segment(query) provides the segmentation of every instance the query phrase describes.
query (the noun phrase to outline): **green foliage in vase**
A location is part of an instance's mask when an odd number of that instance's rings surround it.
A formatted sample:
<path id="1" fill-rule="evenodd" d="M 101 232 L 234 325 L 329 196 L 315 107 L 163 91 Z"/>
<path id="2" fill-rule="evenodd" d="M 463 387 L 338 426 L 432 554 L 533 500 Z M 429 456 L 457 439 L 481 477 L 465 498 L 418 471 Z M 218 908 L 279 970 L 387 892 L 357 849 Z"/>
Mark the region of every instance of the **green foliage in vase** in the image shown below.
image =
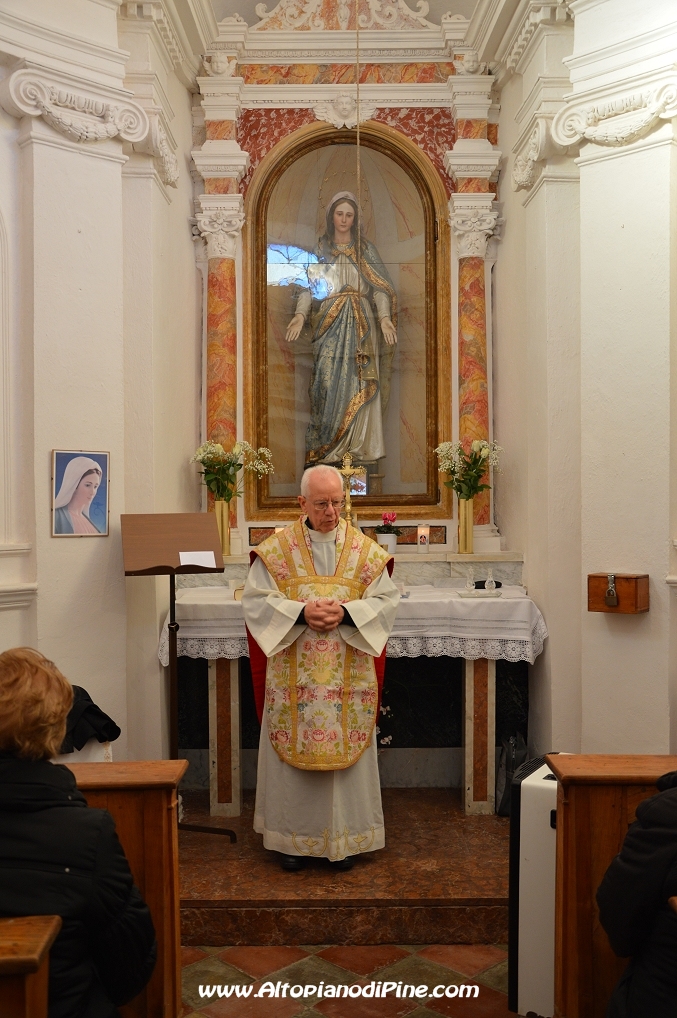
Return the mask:
<path id="1" fill-rule="evenodd" d="M 231 451 L 226 452 L 221 444 L 208 441 L 198 448 L 191 460 L 200 464 L 204 468 L 201 472 L 204 483 L 215 499 L 230 502 L 233 497 L 239 497 L 242 492 L 242 477 L 238 478 L 238 472 L 242 469 L 256 473 L 259 477 L 274 472 L 271 450 L 261 446 L 257 451 L 245 441 L 235 443 Z"/>
<path id="2" fill-rule="evenodd" d="M 448 480 L 444 481 L 445 486 L 453 489 L 461 500 L 469 500 L 481 492 L 492 487 L 487 483 L 483 483 L 483 478 L 487 475 L 489 467 L 497 467 L 499 462 L 499 453 L 504 450 L 494 442 L 489 443 L 485 440 L 474 440 L 467 452 L 460 443 L 444 442 L 435 449 L 438 459 L 439 472 L 448 474 Z"/>

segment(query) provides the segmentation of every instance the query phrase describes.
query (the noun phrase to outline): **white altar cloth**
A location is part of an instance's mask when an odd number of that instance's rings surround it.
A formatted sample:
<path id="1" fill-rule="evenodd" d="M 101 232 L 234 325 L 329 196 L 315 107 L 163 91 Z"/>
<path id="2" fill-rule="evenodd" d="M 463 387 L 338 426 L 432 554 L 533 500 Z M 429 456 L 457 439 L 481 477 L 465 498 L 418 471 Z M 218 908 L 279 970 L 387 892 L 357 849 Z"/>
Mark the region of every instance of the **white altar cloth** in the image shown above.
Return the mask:
<path id="1" fill-rule="evenodd" d="M 393 630 L 385 651 L 388 657 L 450 656 L 473 660 L 482 659 L 533 662 L 542 651 L 547 629 L 541 612 L 520 586 L 504 586 L 498 598 L 462 598 L 458 589 L 447 587 L 413 586 L 408 597 L 400 601 Z M 232 659 L 249 656 L 241 602 L 234 600 L 233 591 L 226 587 L 207 586 L 177 590 L 176 619 L 180 626 L 178 637 L 178 655 L 213 660 L 219 658 Z M 167 619 L 162 630 L 158 652 L 161 663 L 166 666 L 169 659 Z"/>

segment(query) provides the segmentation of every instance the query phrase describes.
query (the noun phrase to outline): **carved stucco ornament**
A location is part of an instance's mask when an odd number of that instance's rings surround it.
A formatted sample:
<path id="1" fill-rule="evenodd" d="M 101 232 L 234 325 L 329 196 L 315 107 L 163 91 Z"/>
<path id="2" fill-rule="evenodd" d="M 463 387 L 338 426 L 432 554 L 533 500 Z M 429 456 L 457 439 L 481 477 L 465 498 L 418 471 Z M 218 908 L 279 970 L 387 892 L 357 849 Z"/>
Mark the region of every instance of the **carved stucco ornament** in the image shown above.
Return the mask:
<path id="1" fill-rule="evenodd" d="M 216 210 L 205 212 L 198 212 L 195 218 L 193 226 L 193 233 L 196 238 L 200 237 L 207 242 L 207 258 L 235 258 L 238 238 L 245 220 L 244 213 L 224 210 Z"/>
<path id="2" fill-rule="evenodd" d="M 574 146 L 585 140 L 599 145 L 619 147 L 630 144 L 648 134 L 659 121 L 671 119 L 677 115 L 677 82 L 672 81 L 658 86 L 649 87 L 595 102 L 570 102 L 555 116 L 552 126 L 552 136 L 555 143 L 564 147 Z"/>
<path id="3" fill-rule="evenodd" d="M 212 54 L 206 54 L 203 58 L 203 68 L 208 76 L 224 78 L 229 78 L 234 76 L 237 66 L 237 58 L 230 59 L 225 53 L 215 50 Z"/>
<path id="4" fill-rule="evenodd" d="M 502 221 L 497 210 L 473 209 L 452 210 L 449 219 L 452 229 L 457 238 L 459 258 L 472 257 L 486 258 L 488 239 L 497 233 Z"/>
<path id="5" fill-rule="evenodd" d="M 461 60 L 454 60 L 453 62 L 457 75 L 484 75 L 487 71 L 487 64 L 480 62 L 476 51 L 467 51 Z"/>
<path id="6" fill-rule="evenodd" d="M 160 116 L 156 113 L 149 112 L 149 131 L 144 141 L 140 144 L 134 144 L 134 151 L 143 152 L 153 157 L 155 168 L 162 182 L 168 187 L 177 187 L 179 176 L 179 163 Z"/>
<path id="7" fill-rule="evenodd" d="M 551 127 L 553 119 L 552 115 L 538 115 L 535 120 L 532 130 L 528 133 L 526 141 L 517 147 L 512 173 L 512 186 L 515 191 L 531 189 L 539 174 L 539 164 L 555 155 L 564 153 L 566 149 L 554 142 L 551 132 Z"/>
<path id="8" fill-rule="evenodd" d="M 313 109 L 316 119 L 329 123 L 338 128 L 355 128 L 358 122 L 358 105 L 355 97 L 350 94 L 344 93 L 331 100 L 316 104 Z M 372 118 L 377 108 L 376 104 L 370 103 L 365 103 L 361 101 L 359 105 L 359 121 L 363 122 Z"/>
<path id="9" fill-rule="evenodd" d="M 129 101 L 111 102 L 108 98 L 84 94 L 78 89 L 54 80 L 38 71 L 31 69 L 22 69 L 9 76 L 0 86 L 0 103 L 13 117 L 40 116 L 53 128 L 72 141 L 85 143 L 118 137 L 125 141 L 136 143 L 143 141 L 149 131 L 149 122 L 145 111 L 138 105 Z"/>
<path id="10" fill-rule="evenodd" d="M 360 29 L 386 30 L 437 29 L 435 25 L 426 20 L 430 5 L 424 0 L 418 0 L 415 11 L 403 0 L 338 0 L 328 3 L 323 0 L 279 0 L 278 4 L 269 11 L 266 3 L 258 3 L 254 9 L 260 21 L 249 31 L 281 30 L 332 31 L 354 29 L 356 13 Z"/>

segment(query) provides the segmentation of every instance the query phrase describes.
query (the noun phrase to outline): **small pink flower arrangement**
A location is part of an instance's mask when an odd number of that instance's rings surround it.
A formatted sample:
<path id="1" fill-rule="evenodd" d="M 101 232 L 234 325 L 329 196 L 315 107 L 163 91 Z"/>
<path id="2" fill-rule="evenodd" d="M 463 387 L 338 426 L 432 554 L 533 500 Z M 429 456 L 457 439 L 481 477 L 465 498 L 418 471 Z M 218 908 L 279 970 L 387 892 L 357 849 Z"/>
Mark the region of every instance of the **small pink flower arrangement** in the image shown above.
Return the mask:
<path id="1" fill-rule="evenodd" d="M 381 534 L 393 534 L 399 536 L 401 535 L 401 530 L 396 527 L 395 524 L 397 517 L 397 512 L 382 512 L 382 523 L 375 527 L 375 532 Z"/>

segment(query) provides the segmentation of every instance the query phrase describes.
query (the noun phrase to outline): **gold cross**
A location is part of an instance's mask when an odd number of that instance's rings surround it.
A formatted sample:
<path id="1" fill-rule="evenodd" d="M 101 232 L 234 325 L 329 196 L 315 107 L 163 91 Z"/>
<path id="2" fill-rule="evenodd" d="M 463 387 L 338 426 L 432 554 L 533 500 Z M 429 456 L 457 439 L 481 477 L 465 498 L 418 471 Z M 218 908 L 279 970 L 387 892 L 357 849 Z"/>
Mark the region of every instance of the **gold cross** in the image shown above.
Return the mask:
<path id="1" fill-rule="evenodd" d="M 367 469 L 363 466 L 352 466 L 352 457 L 350 453 L 346 453 L 343 457 L 341 468 L 337 468 L 344 478 L 345 496 L 345 518 L 348 524 L 352 525 L 352 512 L 350 486 L 353 476 L 365 474 Z"/>

